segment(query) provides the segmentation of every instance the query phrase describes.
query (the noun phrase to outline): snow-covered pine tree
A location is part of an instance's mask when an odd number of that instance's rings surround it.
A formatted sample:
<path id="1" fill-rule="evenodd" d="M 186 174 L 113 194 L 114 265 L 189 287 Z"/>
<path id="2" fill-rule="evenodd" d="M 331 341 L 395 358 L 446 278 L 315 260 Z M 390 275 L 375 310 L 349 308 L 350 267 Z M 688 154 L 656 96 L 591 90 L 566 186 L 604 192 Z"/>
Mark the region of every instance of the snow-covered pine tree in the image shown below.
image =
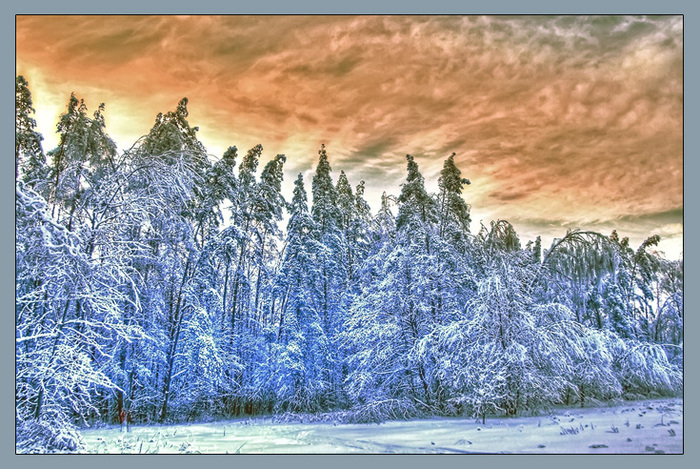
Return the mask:
<path id="1" fill-rule="evenodd" d="M 314 222 L 314 238 L 316 242 L 315 257 L 319 276 L 313 287 L 314 306 L 316 313 L 321 319 L 321 323 L 325 337 L 332 342 L 340 330 L 343 320 L 342 299 L 350 269 L 347 258 L 345 233 L 343 229 L 343 215 L 338 204 L 338 193 L 331 177 L 331 168 L 325 147 L 322 143 L 316 168 L 312 183 L 312 196 L 311 215 Z M 341 393 L 342 372 L 337 347 L 332 347 L 330 351 L 329 363 L 326 368 L 325 377 L 327 393 L 324 405 L 336 406 Z"/>
<path id="2" fill-rule="evenodd" d="M 192 288 L 188 295 L 187 302 L 192 305 L 193 312 L 184 319 L 180 350 L 178 354 L 177 373 L 173 378 L 172 388 L 177 399 L 173 400 L 174 412 L 181 418 L 191 419 L 204 416 L 221 415 L 223 411 L 221 399 L 221 395 L 232 391 L 225 380 L 224 367 L 224 359 L 231 359 L 221 352 L 221 342 L 217 329 L 217 318 L 221 317 L 221 296 L 217 286 L 218 282 L 214 254 L 216 242 L 211 242 L 206 245 L 199 258 L 195 271 Z"/>
<path id="3" fill-rule="evenodd" d="M 22 179 L 28 186 L 41 193 L 42 188 L 45 188 L 48 169 L 46 165 L 46 159 L 41 142 L 43 138 L 41 134 L 36 131 L 36 121 L 32 116 L 35 112 L 28 83 L 22 75 L 16 77 L 15 126 L 15 179 L 19 178 L 21 169 Z"/>
<path id="4" fill-rule="evenodd" d="M 230 241 L 235 245 L 235 256 L 230 290 L 229 309 L 225 314 L 230 314 L 231 334 L 232 345 L 238 328 L 243 327 L 248 317 L 251 285 L 251 280 L 247 273 L 251 256 L 254 251 L 255 235 L 254 203 L 258 184 L 255 176 L 262 151 L 262 145 L 256 145 L 247 152 L 239 168 L 238 189 L 231 208 L 232 212 L 232 229 L 226 231 L 226 236 L 231 235 Z"/>
<path id="5" fill-rule="evenodd" d="M 314 287 L 321 274 L 321 267 L 318 262 L 318 251 L 323 248 L 317 240 L 315 223 L 308 210 L 307 196 L 301 172 L 296 179 L 286 237 L 286 245 L 278 277 L 279 307 L 277 342 L 275 348 L 276 368 L 269 378 L 277 398 L 276 409 L 283 411 L 318 411 L 328 407 L 329 380 L 328 371 L 333 364 L 328 338 L 319 310 L 317 293 Z"/>
<path id="6" fill-rule="evenodd" d="M 339 214 L 339 223 L 342 236 L 340 240 L 343 262 L 347 270 L 347 274 L 345 279 L 346 285 L 344 288 L 345 291 L 354 273 L 356 249 L 354 245 L 351 231 L 351 227 L 355 221 L 355 198 L 345 172 L 341 170 L 335 189 L 337 196 L 337 206 Z"/>
<path id="7" fill-rule="evenodd" d="M 354 215 L 351 220 L 348 236 L 354 253 L 354 266 L 351 272 L 356 272 L 361 264 L 371 251 L 372 245 L 372 216 L 370 206 L 364 197 L 365 187 L 365 182 L 361 181 L 356 185 L 353 211 Z M 358 278 L 355 274 L 352 278 Z"/>
<path id="8" fill-rule="evenodd" d="M 441 237 L 446 238 L 452 247 L 461 253 L 465 253 L 468 239 L 470 220 L 470 206 L 463 200 L 462 191 L 465 185 L 471 184 L 469 180 L 461 177 L 461 172 L 454 163 L 455 153 L 452 153 L 445 162 L 438 181 L 439 191 L 438 197 L 439 211 L 439 232 Z"/>
<path id="9" fill-rule="evenodd" d="M 277 224 L 281 219 L 285 201 L 281 193 L 281 186 L 283 178 L 283 165 L 286 160 L 285 155 L 277 155 L 264 166 L 259 182 L 253 187 L 250 202 L 250 212 L 251 220 L 247 248 L 246 289 L 248 298 L 245 313 L 245 324 L 241 323 L 241 333 L 238 339 L 241 361 L 245 366 L 242 377 L 242 389 L 250 412 L 255 413 L 274 402 L 272 393 L 263 391 L 267 381 L 265 374 L 260 372 L 261 367 L 269 363 L 269 341 L 273 336 L 270 316 L 272 306 L 268 295 L 274 281 L 274 272 L 281 234 Z"/>
<path id="10" fill-rule="evenodd" d="M 258 330 L 269 323 L 272 305 L 267 300 L 270 296 L 270 289 L 274 280 L 274 270 L 279 256 L 278 247 L 282 234 L 278 224 L 282 219 L 286 202 L 281 192 L 284 173 L 282 168 L 287 158 L 283 155 L 278 155 L 268 162 L 262 171 L 259 184 L 253 202 L 253 216 L 256 228 L 254 259 L 255 268 L 253 273 L 255 278 L 255 288 L 252 311 L 255 323 L 259 326 Z"/>
<path id="11" fill-rule="evenodd" d="M 438 391 L 432 371 L 430 356 L 422 352 L 423 338 L 429 334 L 438 320 L 434 292 L 435 281 L 442 274 L 434 252 L 437 236 L 437 206 L 425 189 L 423 179 L 412 156 L 407 154 L 407 178 L 399 198 L 396 243 L 387 243 L 374 255 L 369 257 L 363 267 L 363 289 L 352 305 L 351 316 L 347 321 L 344 342 L 349 354 L 347 361 L 351 370 L 348 378 L 350 395 L 360 406 L 359 412 L 365 412 L 362 406 L 373 406 L 372 391 L 387 405 L 374 411 L 380 418 L 386 412 L 395 412 L 397 406 L 412 414 L 417 408 L 424 412 L 432 409 L 434 398 Z"/>

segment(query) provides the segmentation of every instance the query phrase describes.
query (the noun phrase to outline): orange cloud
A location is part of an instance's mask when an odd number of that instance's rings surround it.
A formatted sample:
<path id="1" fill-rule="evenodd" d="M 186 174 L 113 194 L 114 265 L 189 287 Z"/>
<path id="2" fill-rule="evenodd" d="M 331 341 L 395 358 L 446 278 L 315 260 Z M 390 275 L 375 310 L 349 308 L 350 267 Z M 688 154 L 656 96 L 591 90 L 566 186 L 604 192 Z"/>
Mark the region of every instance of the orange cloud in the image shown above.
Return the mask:
<path id="1" fill-rule="evenodd" d="M 106 101 L 108 130 L 124 147 L 149 130 L 156 112 L 170 110 L 183 95 L 190 99 L 190 121 L 201 128 L 200 136 L 209 150 L 219 154 L 231 144 L 243 149 L 262 142 L 268 155 L 286 153 L 288 177 L 313 167 L 320 142 L 326 143 L 336 175 L 343 168 L 353 184 L 365 178 L 368 198 L 376 200 L 384 189 L 398 193 L 405 174 L 405 153 L 415 154 L 427 181 L 434 189 L 444 158 L 454 151 L 463 174 L 473 181 L 464 196 L 474 209 L 474 219 L 508 218 L 526 237 L 568 226 L 612 226 L 623 217 L 639 217 L 638 234 L 653 229 L 654 214 L 682 209 L 683 17 L 612 17 L 310 16 L 88 16 L 18 16 L 17 21 L 17 72 L 26 75 L 35 94 L 35 108 L 51 107 L 54 120 L 43 128 L 52 128 L 71 91 L 85 98 L 91 108 Z"/>

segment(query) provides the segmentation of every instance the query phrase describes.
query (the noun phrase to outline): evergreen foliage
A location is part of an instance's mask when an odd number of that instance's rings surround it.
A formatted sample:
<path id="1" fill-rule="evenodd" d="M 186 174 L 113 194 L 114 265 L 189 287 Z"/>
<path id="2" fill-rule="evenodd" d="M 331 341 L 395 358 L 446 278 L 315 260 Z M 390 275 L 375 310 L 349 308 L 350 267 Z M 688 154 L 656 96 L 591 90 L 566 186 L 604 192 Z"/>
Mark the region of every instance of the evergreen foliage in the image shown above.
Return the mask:
<path id="1" fill-rule="evenodd" d="M 415 157 L 406 155 L 406 178 L 397 197 L 385 192 L 374 212 L 365 199 L 365 182 L 353 184 L 342 170 L 335 183 L 325 145 L 321 146 L 309 197 L 301 172 L 295 180 L 292 201 L 283 199 L 285 155 L 267 158 L 257 144 L 238 162 L 238 148 L 230 146 L 219 160 L 209 155 L 189 123 L 186 97 L 172 111 L 158 115 L 152 129 L 121 155 L 107 133 L 103 104 L 89 118 L 87 105 L 73 94 L 58 124 L 59 146 L 43 155 L 27 81 L 16 77 L 16 336 L 16 447 L 18 452 L 73 452 L 81 449 L 80 426 L 115 423 L 124 412 L 137 424 L 288 412 L 344 411 L 350 421 L 363 422 L 431 415 L 465 415 L 477 418 L 533 412 L 562 403 L 584 405 L 619 398 L 637 398 L 679 394 L 683 384 L 683 262 L 670 262 L 654 251 L 660 237 L 653 235 L 636 249 L 618 235 L 572 230 L 543 250 L 540 237 L 523 247 L 515 228 L 505 220 L 493 221 L 472 235 L 470 209 L 462 193 L 470 181 L 462 177 L 454 153 L 445 159 L 436 194 L 429 194 Z"/>
<path id="2" fill-rule="evenodd" d="M 15 179 L 19 179 L 19 170 L 23 168 L 23 181 L 31 186 L 43 181 L 47 176 L 46 160 L 41 143 L 43 138 L 36 130 L 36 121 L 32 116 L 35 112 L 28 83 L 23 76 L 17 76 L 16 81 L 16 100 L 15 115 L 16 119 L 15 138 Z"/>

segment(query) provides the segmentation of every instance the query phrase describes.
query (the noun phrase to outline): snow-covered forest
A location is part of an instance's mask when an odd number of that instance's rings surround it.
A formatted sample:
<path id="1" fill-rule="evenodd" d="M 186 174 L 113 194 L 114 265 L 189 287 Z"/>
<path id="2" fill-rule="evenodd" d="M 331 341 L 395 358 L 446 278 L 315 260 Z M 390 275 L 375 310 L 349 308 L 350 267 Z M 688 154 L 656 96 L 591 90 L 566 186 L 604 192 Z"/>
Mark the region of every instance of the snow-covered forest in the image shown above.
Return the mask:
<path id="1" fill-rule="evenodd" d="M 104 104 L 92 112 L 73 94 L 57 125 L 60 145 L 45 152 L 36 125 L 29 84 L 21 76 L 16 78 L 16 451 L 21 452 L 80 451 L 82 427 L 118 423 L 121 413 L 136 424 L 188 422 L 241 416 L 342 411 L 347 421 L 362 422 L 459 415 L 481 419 L 526 415 L 557 405 L 582 406 L 603 401 L 680 395 L 683 383 L 683 264 L 656 253 L 659 236 L 652 234 L 638 247 L 616 234 L 577 230 L 565 232 L 547 248 L 538 240 L 522 244 L 513 226 L 503 219 L 474 227 L 463 189 L 469 184 L 451 155 L 445 158 L 436 193 L 429 193 L 414 157 L 406 155 L 406 179 L 400 187 L 388 187 L 379 207 L 369 207 L 363 181 L 349 181 L 341 167 L 331 169 L 327 149 L 321 144 L 313 179 L 296 178 L 291 201 L 282 196 L 285 155 L 264 155 L 261 144 L 242 152 L 232 145 L 220 158 L 209 155 L 189 121 L 186 97 L 172 111 L 158 114 L 153 127 L 127 150 L 121 152 L 106 131 Z"/>

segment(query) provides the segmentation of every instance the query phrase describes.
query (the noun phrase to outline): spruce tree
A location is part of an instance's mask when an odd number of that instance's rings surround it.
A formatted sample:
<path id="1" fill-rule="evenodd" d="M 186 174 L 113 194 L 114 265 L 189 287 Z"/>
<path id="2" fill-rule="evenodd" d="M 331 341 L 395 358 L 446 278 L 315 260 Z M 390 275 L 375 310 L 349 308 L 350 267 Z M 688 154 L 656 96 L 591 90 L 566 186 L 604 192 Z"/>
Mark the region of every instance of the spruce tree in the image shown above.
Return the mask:
<path id="1" fill-rule="evenodd" d="M 438 218 L 437 207 L 434 199 L 426 192 L 424 184 L 424 180 L 412 155 L 406 155 L 407 163 L 407 175 L 406 182 L 402 184 L 401 193 L 398 198 L 399 206 L 399 210 L 397 220 L 397 231 L 412 232 L 416 235 L 426 236 L 426 249 L 429 250 L 429 244 L 428 239 L 431 228 Z"/>
<path id="2" fill-rule="evenodd" d="M 15 179 L 19 178 L 21 168 L 23 175 L 22 180 L 31 187 L 41 186 L 45 185 L 47 175 L 46 160 L 41 143 L 43 138 L 36 130 L 36 121 L 32 116 L 35 112 L 33 107 L 31 94 L 28 83 L 22 75 L 16 77 L 15 126 Z"/>
<path id="3" fill-rule="evenodd" d="M 280 368 L 276 383 L 281 408 L 302 411 L 316 411 L 324 407 L 325 395 L 328 390 L 328 368 L 331 364 L 330 359 L 329 339 L 319 312 L 318 300 L 314 286 L 322 273 L 317 256 L 319 244 L 315 237 L 316 226 L 308 210 L 307 196 L 301 172 L 296 179 L 290 210 L 290 217 L 287 227 L 287 239 L 278 282 L 281 287 L 282 296 L 279 311 L 278 339 L 281 345 Z"/>
<path id="4" fill-rule="evenodd" d="M 320 234 L 324 235 L 335 231 L 340 228 L 341 222 L 341 216 L 337 205 L 338 199 L 338 194 L 333 182 L 330 173 L 332 172 L 325 147 L 322 143 L 319 153 L 319 157 L 315 174 L 312 181 L 312 191 L 313 201 L 311 211 L 312 216 L 318 227 Z"/>
<path id="5" fill-rule="evenodd" d="M 334 341 L 344 318 L 342 307 L 343 292 L 350 268 L 347 257 L 345 233 L 342 228 L 342 215 L 338 205 L 338 193 L 330 175 L 332 171 L 324 144 L 319 151 L 319 157 L 312 183 L 312 200 L 311 215 L 314 222 L 314 238 L 317 244 L 315 256 L 320 275 L 314 285 L 313 295 L 315 303 L 315 312 L 321 318 L 324 335 Z M 331 364 L 327 367 L 324 379 L 327 384 L 326 402 L 334 401 L 340 393 L 339 390 L 342 379 L 337 348 L 332 348 Z"/>
<path id="6" fill-rule="evenodd" d="M 439 211 L 440 217 L 439 226 L 440 236 L 448 238 L 450 242 L 454 244 L 456 248 L 460 247 L 464 250 L 464 243 L 466 243 L 466 237 L 469 233 L 470 215 L 470 207 L 466 203 L 462 197 L 462 192 L 464 185 L 470 185 L 470 180 L 461 177 L 461 172 L 456 166 L 454 162 L 455 153 L 452 153 L 445 162 L 438 181 L 438 185 L 440 190 L 438 198 L 439 200 Z"/>

